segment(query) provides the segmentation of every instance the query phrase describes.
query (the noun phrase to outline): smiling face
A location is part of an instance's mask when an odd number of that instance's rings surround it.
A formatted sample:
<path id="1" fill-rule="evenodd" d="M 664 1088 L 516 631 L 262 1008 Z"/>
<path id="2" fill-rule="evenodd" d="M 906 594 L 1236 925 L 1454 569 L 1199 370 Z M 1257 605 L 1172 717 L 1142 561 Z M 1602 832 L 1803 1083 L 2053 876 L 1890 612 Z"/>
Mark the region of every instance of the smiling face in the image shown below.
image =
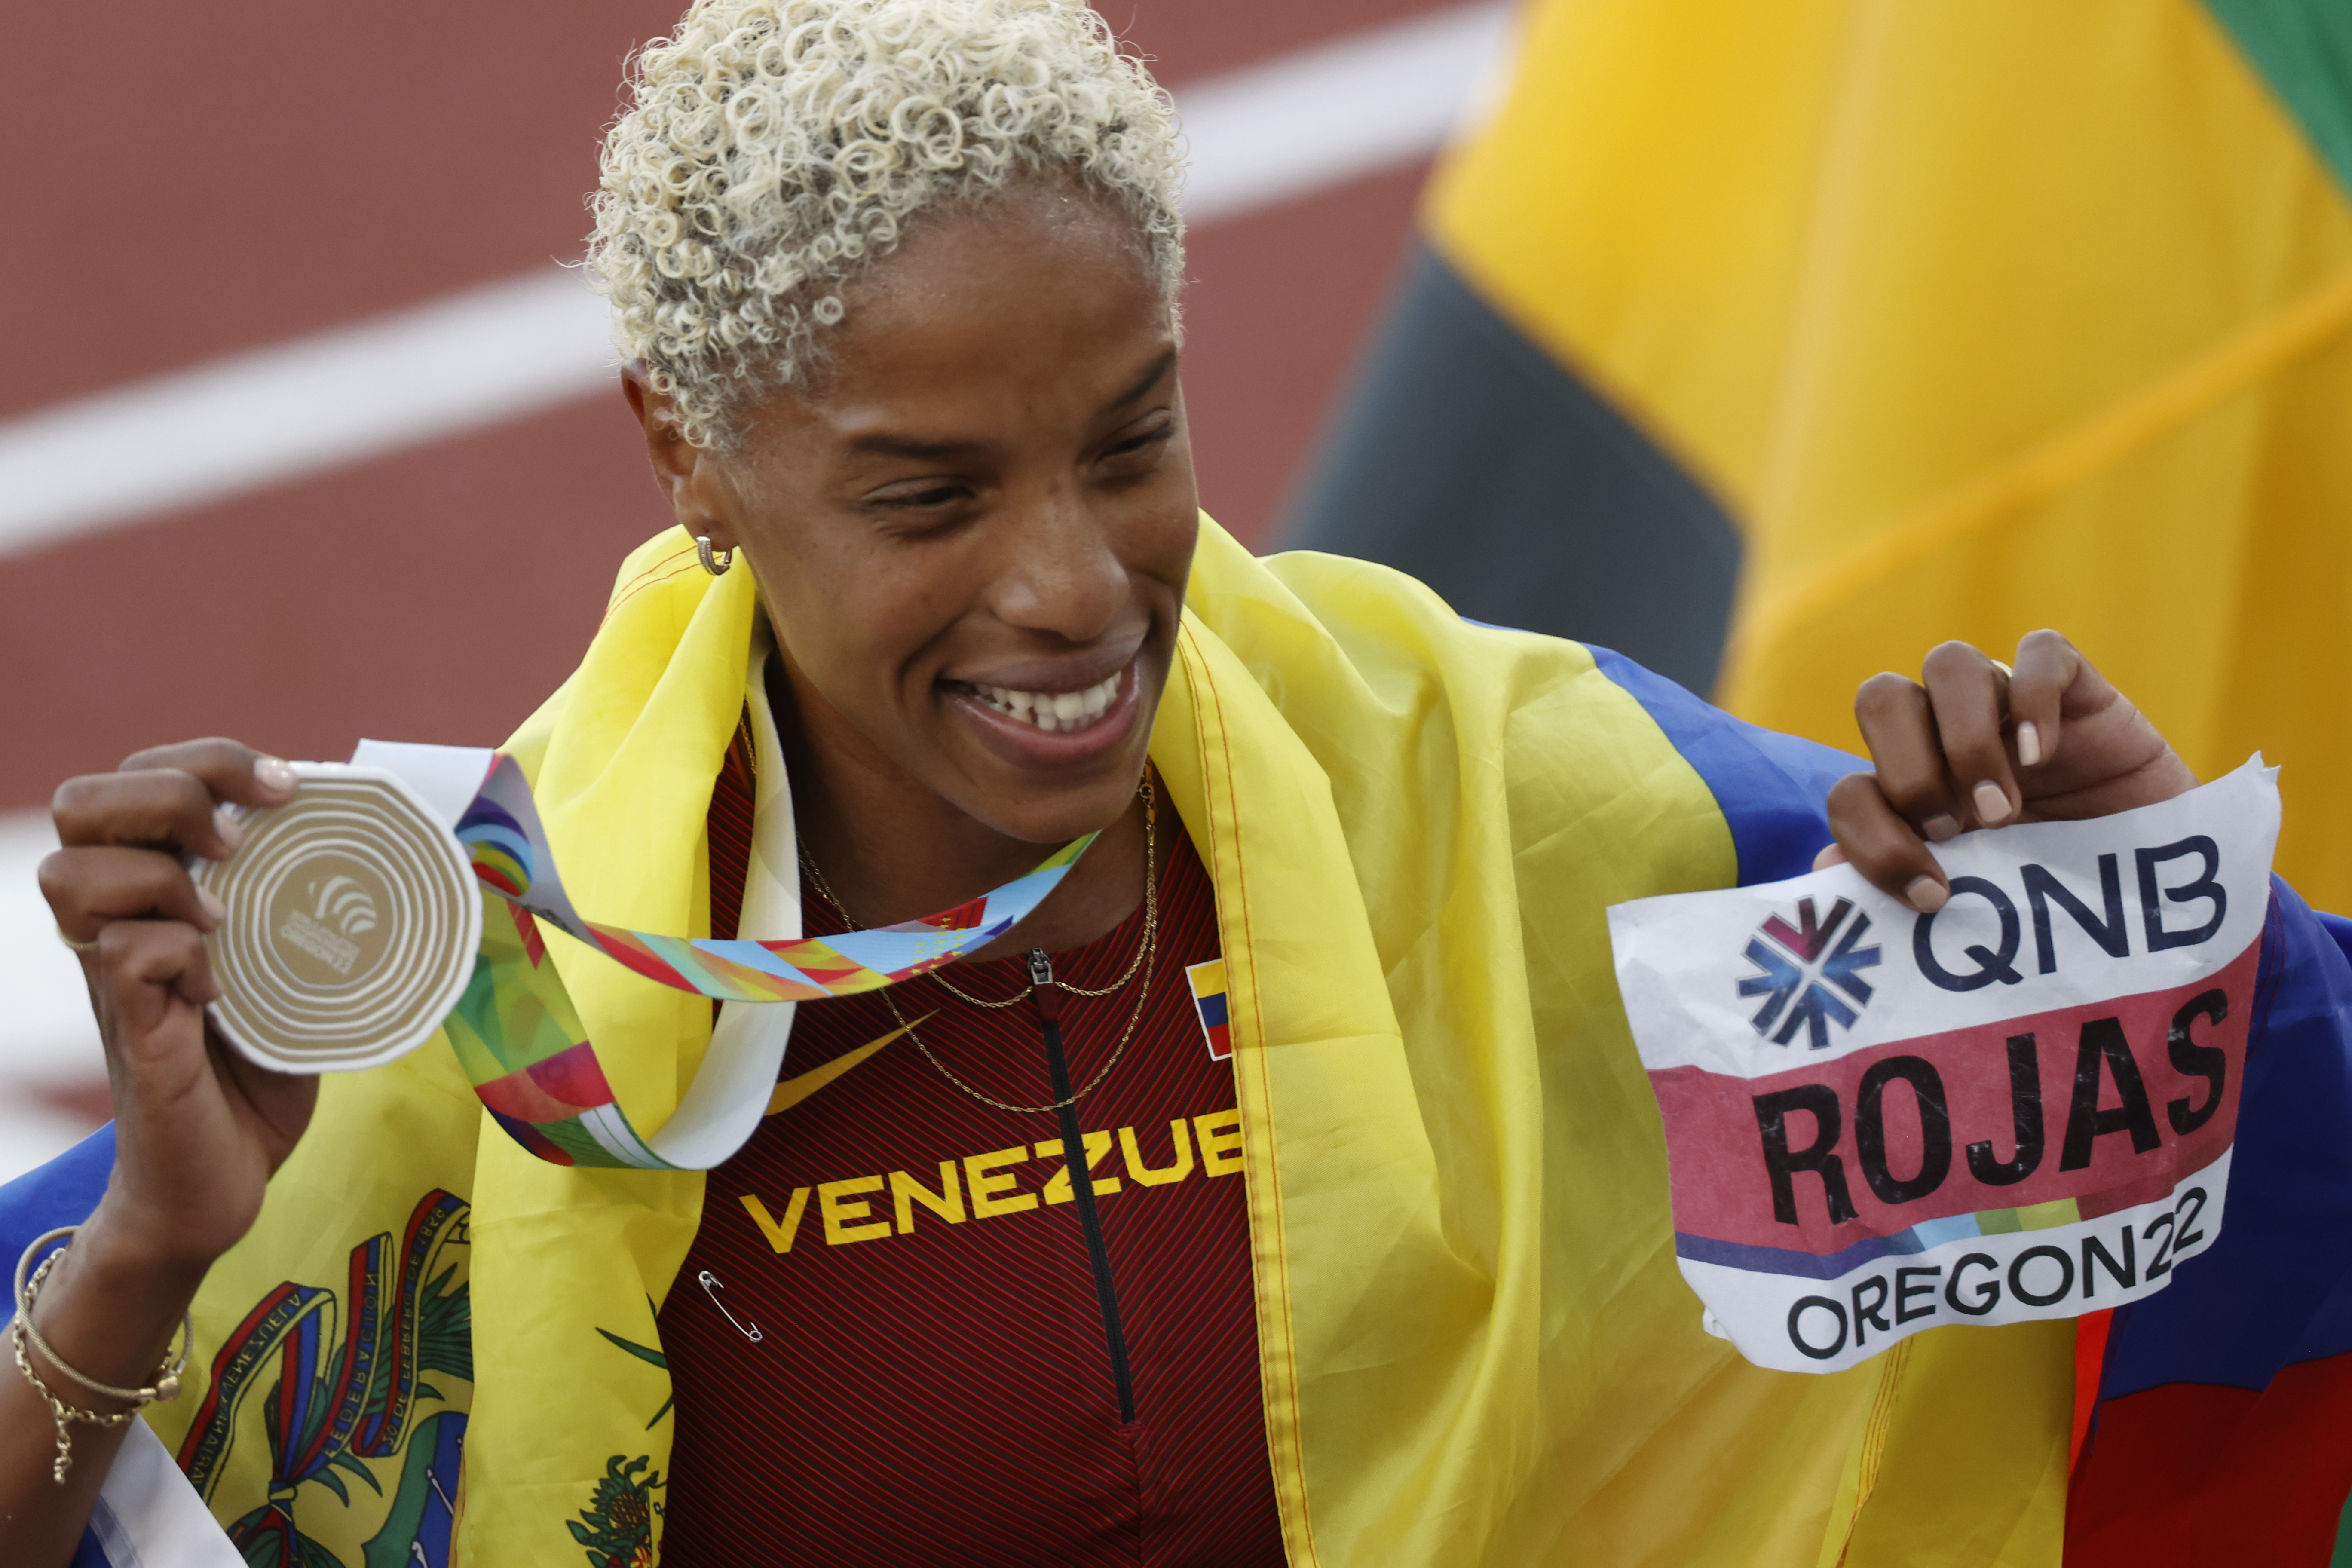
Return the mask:
<path id="1" fill-rule="evenodd" d="M 820 384 L 756 405 L 740 447 L 722 457 L 657 439 L 656 456 L 683 520 L 719 548 L 739 547 L 756 573 L 793 685 L 799 752 L 843 792 L 895 794 L 916 785 L 997 834 L 1030 844 L 1058 843 L 1116 819 L 1131 798 L 1169 670 L 1198 520 L 1171 309 L 1126 218 L 1074 186 L 1038 184 L 929 218 L 844 297 L 848 317 L 831 332 Z"/>

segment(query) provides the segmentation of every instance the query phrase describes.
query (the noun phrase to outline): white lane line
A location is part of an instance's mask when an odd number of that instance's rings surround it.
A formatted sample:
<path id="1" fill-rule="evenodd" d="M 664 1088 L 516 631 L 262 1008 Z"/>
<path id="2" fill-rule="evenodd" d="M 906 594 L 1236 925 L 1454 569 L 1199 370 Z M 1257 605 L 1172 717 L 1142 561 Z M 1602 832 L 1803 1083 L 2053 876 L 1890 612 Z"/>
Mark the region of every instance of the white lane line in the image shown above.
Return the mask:
<path id="1" fill-rule="evenodd" d="M 63 404 L 0 425 L 0 556 L 208 502 L 552 407 L 608 386 L 614 368 L 603 305 L 570 271 L 548 268 L 283 343 L 257 349 Z M 1188 220 L 1205 226 L 1434 153 L 1497 73 L 1514 9 L 1507 0 L 1483 1 L 1359 33 L 1201 83 L 1177 95 L 1192 159 L 1185 198 Z"/>
<path id="2" fill-rule="evenodd" d="M 564 403 L 604 383 L 615 361 L 606 340 L 604 303 L 569 272 L 552 269 L 443 297 L 419 307 L 201 364 L 53 407 L 0 426 L 0 555 L 161 512 L 188 510 L 261 486 L 300 477 Z"/>
<path id="3" fill-rule="evenodd" d="M 1422 159 L 1444 146 L 1458 124 L 1496 89 L 1515 6 L 1489 0 L 1368 30 L 1217 78 L 1176 95 L 1192 159 L 1185 205 L 1188 222 L 1203 225 L 1306 195 L 1349 180 Z"/>

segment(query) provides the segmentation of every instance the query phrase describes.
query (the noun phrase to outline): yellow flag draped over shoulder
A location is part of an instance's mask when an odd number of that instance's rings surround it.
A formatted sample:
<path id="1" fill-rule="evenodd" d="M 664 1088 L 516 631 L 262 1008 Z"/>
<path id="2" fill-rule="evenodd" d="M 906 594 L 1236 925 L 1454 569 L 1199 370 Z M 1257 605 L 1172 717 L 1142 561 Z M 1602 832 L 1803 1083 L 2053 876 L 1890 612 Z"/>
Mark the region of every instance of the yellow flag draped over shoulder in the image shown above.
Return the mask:
<path id="1" fill-rule="evenodd" d="M 1708 1335 L 1677 1269 L 1658 1115 L 1615 996 L 1603 910 L 1616 900 L 1789 873 L 1823 840 L 1816 803 L 1839 758 L 1737 729 L 1653 677 L 1575 644 L 1465 624 L 1427 590 L 1378 566 L 1304 553 L 1260 563 L 1206 522 L 1153 756 L 1214 883 L 1239 1089 L 1269 1450 L 1290 1561 L 1303 1568 L 1506 1568 L 1603 1562 L 1787 1568 L 2050 1563 L 2057 1552 L 2071 1391 L 2066 1324 L 1933 1331 L 1853 1372 L 1815 1378 L 1758 1370 Z M 476 1106 L 450 1054 L 432 1046 L 389 1068 L 327 1081 L 317 1123 L 275 1181 L 257 1229 L 213 1271 L 195 1312 L 202 1363 L 190 1396 L 151 1414 L 247 1555 L 308 1563 L 634 1563 L 656 1559 L 674 1416 L 656 1316 L 700 1219 L 700 1173 L 564 1170 L 527 1156 Z M 516 739 L 576 900 L 599 918 L 705 931 L 709 784 L 740 709 L 755 602 L 748 571 L 709 580 L 674 532 L 639 551 L 582 667 Z M 572 949 L 564 979 L 632 1109 L 671 1107 L 708 1041 L 709 1007 Z M 1738 789 L 1685 757 L 1694 735 L 1747 754 Z"/>
<path id="2" fill-rule="evenodd" d="M 1931 1334 L 1853 1373 L 1806 1378 L 1759 1371 L 1704 1332 L 1675 1266 L 1656 1112 L 1616 998 L 1602 910 L 1621 899 L 1754 878 L 1759 851 L 1632 687 L 1646 679 L 1571 643 L 1465 625 L 1432 593 L 1377 566 L 1303 552 L 1258 563 L 1212 531 L 1196 565 L 1183 657 L 1155 735 L 1154 758 L 1217 886 L 1249 1170 L 1270 1435 L 1293 1563 L 1455 1566 L 1601 1563 L 1748 1565 L 2053 1563 L 2058 1558 L 2071 1391 L 2070 1324 Z"/>
<path id="3" fill-rule="evenodd" d="M 1878 668 L 1916 669 L 1924 638 L 1965 637 L 1997 651 L 2040 625 L 2066 630 L 2209 777 L 2258 749 L 2285 767 L 2281 871 L 2322 908 L 2352 906 L 2352 742 L 2336 690 L 2352 594 L 2352 8 L 2325 0 L 1539 0 L 1530 12 L 1517 85 L 1496 117 L 1441 169 L 1426 220 L 1433 250 L 1517 331 L 1589 385 L 1726 509 L 1745 558 L 1717 696 L 1744 717 L 1845 746 L 1854 743 L 1847 696 Z"/>
<path id="4" fill-rule="evenodd" d="M 194 1312 L 199 1342 L 214 1357 L 196 1397 L 157 1408 L 153 1423 L 239 1546 L 306 1563 L 629 1563 L 653 1542 L 669 1447 L 668 1392 L 654 1317 L 694 1237 L 703 1192 L 701 1174 L 559 1168 L 528 1154 L 488 1118 L 439 1038 L 387 1069 L 324 1079 L 314 1124 L 273 1182 L 261 1221 L 210 1274 Z M 672 532 L 632 553 L 583 665 L 504 747 L 525 766 L 569 885 L 586 907 L 656 930 L 708 935 L 706 811 L 719 762 L 740 713 L 756 594 L 748 571 L 713 581 Z M 673 1110 L 709 1040 L 709 1004 L 646 980 L 551 931 L 546 939 L 615 1090 L 656 1125 Z"/>

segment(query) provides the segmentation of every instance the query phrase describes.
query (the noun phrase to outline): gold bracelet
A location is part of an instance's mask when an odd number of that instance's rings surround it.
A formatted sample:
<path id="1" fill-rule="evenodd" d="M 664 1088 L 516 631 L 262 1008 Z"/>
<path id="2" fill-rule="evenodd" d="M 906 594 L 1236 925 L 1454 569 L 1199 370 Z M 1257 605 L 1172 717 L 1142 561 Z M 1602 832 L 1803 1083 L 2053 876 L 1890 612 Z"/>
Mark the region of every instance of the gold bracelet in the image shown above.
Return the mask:
<path id="1" fill-rule="evenodd" d="M 24 1320 L 20 1318 L 11 1324 L 10 1340 L 18 1369 L 49 1405 L 56 1426 L 58 1456 L 53 1464 L 53 1481 L 62 1487 L 72 1461 L 69 1425 L 72 1421 L 110 1429 L 125 1426 L 137 1413 L 137 1405 L 109 1415 L 68 1405 L 38 1375 L 26 1354 Z"/>
<path id="2" fill-rule="evenodd" d="M 53 1241 L 76 1235 L 79 1226 L 65 1226 L 38 1237 L 21 1256 L 15 1276 L 16 1316 L 9 1329 L 12 1347 L 19 1371 L 49 1405 L 57 1426 L 58 1457 L 53 1465 L 53 1480 L 62 1487 L 72 1460 L 69 1424 L 75 1422 L 108 1429 L 122 1427 L 147 1405 L 173 1400 L 178 1396 L 193 1341 L 192 1316 L 184 1313 L 180 1354 L 160 1365 L 153 1386 L 128 1390 L 104 1384 L 73 1369 L 48 1345 L 32 1321 L 32 1309 L 41 1287 L 65 1249 L 51 1254 L 27 1277 L 26 1269 L 34 1256 Z M 39 1376 L 26 1350 L 27 1340 L 64 1375 L 101 1394 L 131 1402 L 130 1408 L 109 1415 L 69 1405 Z"/>

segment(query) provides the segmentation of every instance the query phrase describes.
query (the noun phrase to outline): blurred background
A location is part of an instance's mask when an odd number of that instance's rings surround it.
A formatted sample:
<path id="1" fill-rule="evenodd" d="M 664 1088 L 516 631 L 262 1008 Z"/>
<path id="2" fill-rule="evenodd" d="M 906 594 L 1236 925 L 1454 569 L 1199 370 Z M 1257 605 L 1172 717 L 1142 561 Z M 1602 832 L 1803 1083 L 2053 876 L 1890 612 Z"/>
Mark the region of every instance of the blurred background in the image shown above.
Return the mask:
<path id="1" fill-rule="evenodd" d="M 2259 749 L 2287 768 L 2282 870 L 2320 906 L 2352 909 L 2352 756 L 2340 695 L 2352 579 L 2352 8 L 2336 0 L 1099 0 L 1175 94 L 1192 147 L 1186 383 L 1205 506 L 1252 547 L 1336 549 L 1412 570 L 1467 615 L 1612 646 L 1755 720 L 1851 747 L 1853 686 L 1952 636 L 2003 649 L 2038 625 L 2066 629 L 2210 777 Z M 0 1178 L 49 1157 L 106 1115 L 103 1075 L 78 973 L 33 886 L 53 786 L 162 740 L 228 732 L 289 757 L 342 757 L 359 736 L 494 744 L 569 670 L 595 625 L 620 555 L 667 523 L 620 402 L 598 302 L 569 273 L 626 53 L 675 21 L 677 0 L 415 0 L 397 9 L 291 0 L 122 0 L 100 11 L 5 0 L 0 326 Z"/>

